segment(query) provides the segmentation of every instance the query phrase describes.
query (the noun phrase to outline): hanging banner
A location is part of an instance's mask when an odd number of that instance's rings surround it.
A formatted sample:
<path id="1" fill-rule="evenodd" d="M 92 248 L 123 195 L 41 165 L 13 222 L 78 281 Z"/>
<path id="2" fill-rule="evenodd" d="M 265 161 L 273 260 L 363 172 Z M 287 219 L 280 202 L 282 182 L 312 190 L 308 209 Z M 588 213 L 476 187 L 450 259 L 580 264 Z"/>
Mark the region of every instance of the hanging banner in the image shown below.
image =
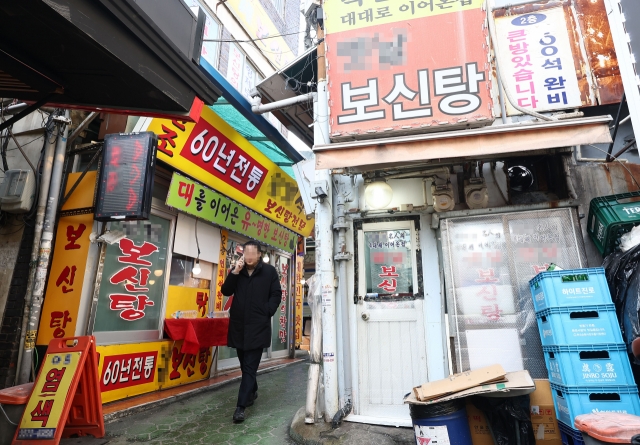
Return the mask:
<path id="1" fill-rule="evenodd" d="M 294 326 L 295 332 L 295 342 L 296 346 L 300 345 L 302 341 L 302 332 L 303 306 L 304 286 L 301 281 L 304 277 L 304 256 L 296 255 L 295 292 L 295 322 Z"/>
<path id="2" fill-rule="evenodd" d="M 179 174 L 174 172 L 172 179 L 166 204 L 171 207 L 209 222 L 228 229 L 290 253 L 295 251 L 297 237 L 295 233 L 276 224 L 221 194 Z"/>
<path id="3" fill-rule="evenodd" d="M 306 216 L 302 199 L 296 181 L 256 148 L 252 144 L 208 107 L 204 107 L 200 119 L 197 124 L 174 120 L 152 119 L 145 130 L 152 131 L 158 134 L 158 159 L 210 187 L 219 191 L 224 191 L 225 195 L 291 230 L 304 236 L 310 236 L 313 230 L 314 220 L 312 216 Z"/>
<path id="4" fill-rule="evenodd" d="M 486 12 L 483 8 L 484 0 L 379 1 L 375 0 L 326 0 L 323 5 L 326 15 L 326 36 L 330 106 L 330 130 L 332 139 L 390 137 L 398 133 L 423 133 L 433 127 L 432 131 L 483 126 L 493 121 L 486 29 Z"/>
<path id="5" fill-rule="evenodd" d="M 89 236 L 92 231 L 94 215 L 91 213 L 72 216 L 64 216 L 59 219 L 57 228 L 51 268 L 47 285 L 37 338 L 36 345 L 48 345 L 52 339 L 74 336 L 76 332 L 76 327 L 90 243 Z M 86 174 L 82 181 L 67 201 L 62 210 L 68 210 L 92 207 L 96 175 L 95 171 Z M 82 173 L 74 173 L 68 176 L 66 194 Z"/>
<path id="6" fill-rule="evenodd" d="M 228 235 L 228 231 L 221 229 L 221 235 L 220 254 L 218 266 L 218 271 L 216 281 L 215 292 L 215 302 L 214 311 L 223 311 L 223 301 L 224 297 L 221 291 L 222 286 L 226 277 L 226 264 Z"/>
<path id="7" fill-rule="evenodd" d="M 571 45 L 566 25 L 565 14 L 562 6 L 527 14 L 513 15 L 496 18 L 497 58 L 504 84 L 510 91 L 519 106 L 539 112 L 579 107 L 583 106 Z M 508 115 L 521 114 L 506 101 Z"/>

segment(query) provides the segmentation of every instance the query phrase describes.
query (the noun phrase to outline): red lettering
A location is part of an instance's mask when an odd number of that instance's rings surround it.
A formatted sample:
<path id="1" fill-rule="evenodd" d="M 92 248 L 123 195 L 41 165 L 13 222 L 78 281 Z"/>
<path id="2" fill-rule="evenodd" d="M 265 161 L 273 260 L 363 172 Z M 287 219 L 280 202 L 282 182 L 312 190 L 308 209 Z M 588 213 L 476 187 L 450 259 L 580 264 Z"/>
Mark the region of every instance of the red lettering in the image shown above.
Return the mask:
<path id="1" fill-rule="evenodd" d="M 119 247 L 124 256 L 118 257 L 118 261 L 122 263 L 149 266 L 153 264 L 149 261 L 141 259 L 141 258 L 149 255 L 159 250 L 158 247 L 151 243 L 146 241 L 140 246 L 135 245 L 133 241 L 127 238 L 124 238 L 119 241 Z"/>
<path id="2" fill-rule="evenodd" d="M 46 427 L 50 414 L 52 408 L 54 403 L 54 399 L 44 401 L 40 400 L 34 410 L 30 412 L 32 422 L 41 421 L 41 427 Z"/>
<path id="3" fill-rule="evenodd" d="M 81 223 L 78 227 L 78 229 L 74 229 L 73 225 L 68 225 L 66 229 L 66 236 L 69 243 L 65 245 L 65 250 L 70 250 L 79 249 L 81 246 L 75 242 L 82 236 L 86 228 L 85 224 Z"/>

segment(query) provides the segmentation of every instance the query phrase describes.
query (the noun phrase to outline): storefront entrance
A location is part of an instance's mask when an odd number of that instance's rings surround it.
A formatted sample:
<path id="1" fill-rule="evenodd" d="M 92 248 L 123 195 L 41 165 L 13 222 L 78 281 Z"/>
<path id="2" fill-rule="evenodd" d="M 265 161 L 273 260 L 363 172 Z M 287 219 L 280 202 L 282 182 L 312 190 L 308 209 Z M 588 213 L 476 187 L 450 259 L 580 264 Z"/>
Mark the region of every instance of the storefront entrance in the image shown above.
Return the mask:
<path id="1" fill-rule="evenodd" d="M 356 307 L 358 377 L 355 405 L 357 415 L 384 419 L 379 422 L 401 425 L 410 424 L 408 405 L 403 404 L 403 396 L 414 387 L 428 381 L 424 313 L 424 298 L 418 277 L 421 272 L 418 262 L 419 248 L 414 220 L 362 224 L 358 234 L 358 303 Z"/>

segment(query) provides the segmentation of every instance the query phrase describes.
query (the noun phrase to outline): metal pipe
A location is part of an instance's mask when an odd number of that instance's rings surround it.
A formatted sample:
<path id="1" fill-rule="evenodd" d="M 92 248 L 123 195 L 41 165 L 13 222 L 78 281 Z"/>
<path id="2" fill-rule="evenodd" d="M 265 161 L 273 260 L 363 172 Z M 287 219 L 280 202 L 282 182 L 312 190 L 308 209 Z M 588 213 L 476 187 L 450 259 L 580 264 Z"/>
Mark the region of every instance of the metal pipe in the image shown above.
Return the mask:
<path id="1" fill-rule="evenodd" d="M 71 147 L 73 142 L 79 135 L 83 131 L 92 123 L 99 114 L 99 113 L 95 112 L 91 112 L 85 119 L 73 132 L 69 137 L 67 141 L 67 147 Z"/>
<path id="2" fill-rule="evenodd" d="M 251 102 L 252 104 L 251 108 L 253 113 L 258 114 L 262 114 L 276 110 L 286 108 L 299 103 L 308 102 L 314 100 L 316 93 L 310 93 L 302 95 L 296 96 L 267 104 L 259 104 L 260 96 L 253 97 Z"/>
<path id="3" fill-rule="evenodd" d="M 617 134 L 619 128 L 621 111 L 625 100 L 626 93 L 624 91 L 620 102 L 615 121 L 614 125 L 614 129 L 611 142 L 608 148 L 606 162 L 612 162 L 611 155 Z"/>
<path id="4" fill-rule="evenodd" d="M 412 172 L 410 172 L 386 175 L 381 178 L 386 179 L 397 179 L 404 178 L 427 177 L 437 177 L 441 175 L 448 178 L 450 174 L 450 171 L 448 167 L 439 167 L 437 168 Z"/>
<path id="5" fill-rule="evenodd" d="M 33 288 L 35 280 L 36 267 L 38 259 L 45 212 L 46 208 L 50 185 L 52 168 L 57 139 L 60 132 L 60 124 L 55 124 L 46 146 L 42 167 L 42 176 L 40 181 L 40 185 L 34 229 L 34 236 L 30 261 L 30 266 L 25 297 L 25 301 L 20 332 L 20 339 L 18 359 L 16 365 L 17 370 L 21 369 L 23 355 L 31 306 Z M 19 374 L 16 373 L 15 384 L 27 383 L 28 379 L 25 381 L 19 381 Z M 35 338 L 30 338 L 29 342 L 35 342 Z M 45 138 L 48 136 L 45 130 Z M 39 174 L 36 170 L 35 175 Z"/>
<path id="6" fill-rule="evenodd" d="M 63 169 L 67 147 L 68 125 L 65 125 L 57 140 L 48 196 L 43 225 L 37 266 L 31 299 L 30 313 L 28 323 L 28 331 L 34 342 L 25 343 L 21 365 L 18 371 L 18 384 L 28 383 L 31 369 L 33 350 L 38 327 L 46 284 L 46 279 L 51 255 L 52 241 L 54 235 L 55 221 L 58 209 L 58 203 L 61 190 L 63 175 Z M 65 110 L 65 119 L 69 120 L 70 112 Z"/>
<path id="7" fill-rule="evenodd" d="M 338 293 L 336 298 L 339 302 L 338 321 L 338 336 L 337 341 L 340 384 L 340 403 L 342 415 L 334 418 L 333 424 L 334 429 L 351 410 L 352 392 L 350 335 L 348 294 L 347 287 L 347 262 L 351 260 L 352 254 L 347 251 L 346 233 L 348 226 L 345 217 L 347 186 L 341 179 L 336 201 L 336 209 L 334 229 L 338 231 L 338 242 L 337 251 L 334 257 L 339 266 L 338 271 Z"/>

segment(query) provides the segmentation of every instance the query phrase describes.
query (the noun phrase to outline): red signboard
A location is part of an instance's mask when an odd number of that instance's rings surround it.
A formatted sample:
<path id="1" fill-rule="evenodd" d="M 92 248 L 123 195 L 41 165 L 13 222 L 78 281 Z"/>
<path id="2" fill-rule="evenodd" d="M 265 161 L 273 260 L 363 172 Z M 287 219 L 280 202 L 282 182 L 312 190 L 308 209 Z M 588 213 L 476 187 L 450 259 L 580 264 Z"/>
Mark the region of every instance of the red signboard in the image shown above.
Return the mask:
<path id="1" fill-rule="evenodd" d="M 268 169 L 259 163 L 245 151 L 212 125 L 205 119 L 200 119 L 191 132 L 180 154 L 184 158 L 192 162 L 232 187 L 252 198 L 256 197 L 261 186 L 265 179 Z"/>
<path id="2" fill-rule="evenodd" d="M 396 132 L 423 132 L 455 126 L 460 127 L 486 125 L 493 119 L 490 89 L 490 70 L 485 26 L 486 12 L 482 6 L 485 0 L 421 1 L 393 1 L 363 0 L 353 1 L 327 0 L 325 4 L 326 14 L 326 35 L 330 105 L 330 125 L 332 138 L 378 137 Z"/>
<path id="3" fill-rule="evenodd" d="M 150 351 L 111 356 L 105 356 L 100 379 L 100 386 L 101 392 L 111 391 L 122 388 L 154 382 L 155 372 L 157 365 L 158 351 Z"/>

